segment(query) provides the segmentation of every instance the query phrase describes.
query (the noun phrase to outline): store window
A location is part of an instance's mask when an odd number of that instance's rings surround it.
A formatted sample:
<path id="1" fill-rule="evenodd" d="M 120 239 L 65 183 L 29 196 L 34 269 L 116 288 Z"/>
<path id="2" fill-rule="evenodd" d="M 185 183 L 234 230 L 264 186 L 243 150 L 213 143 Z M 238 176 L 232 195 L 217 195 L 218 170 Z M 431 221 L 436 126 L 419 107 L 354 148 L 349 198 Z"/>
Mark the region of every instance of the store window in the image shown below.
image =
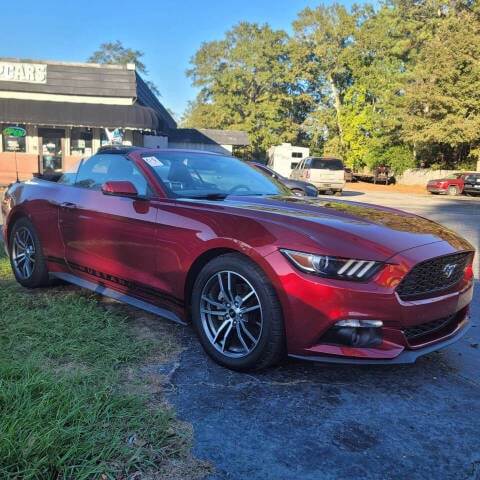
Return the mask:
<path id="1" fill-rule="evenodd" d="M 2 135 L 2 148 L 4 152 L 26 152 L 26 147 L 25 136 L 8 135 L 8 133 Z M 6 124 L 0 124 L 1 128 L 0 133 L 4 132 L 4 130 L 11 126 Z M 21 127 L 25 130 L 25 125 L 15 125 Z"/>
<path id="2" fill-rule="evenodd" d="M 70 155 L 75 156 L 92 156 L 92 142 L 93 136 L 91 128 L 74 127 L 71 131 L 70 150 Z"/>

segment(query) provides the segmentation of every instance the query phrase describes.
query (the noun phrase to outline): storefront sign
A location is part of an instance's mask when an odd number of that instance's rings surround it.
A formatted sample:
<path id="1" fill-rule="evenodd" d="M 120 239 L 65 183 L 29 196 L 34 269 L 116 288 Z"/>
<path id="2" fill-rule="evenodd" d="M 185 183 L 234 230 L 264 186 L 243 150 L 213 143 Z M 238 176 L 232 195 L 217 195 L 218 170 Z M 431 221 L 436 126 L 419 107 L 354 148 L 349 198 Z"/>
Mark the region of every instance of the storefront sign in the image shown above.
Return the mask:
<path id="1" fill-rule="evenodd" d="M 10 81 L 30 83 L 39 83 L 43 84 L 47 82 L 47 65 L 45 64 L 19 63 L 7 62 L 0 62 L 0 81 Z"/>
<path id="2" fill-rule="evenodd" d="M 15 126 L 11 126 L 6 128 L 3 130 L 3 135 L 7 136 L 16 137 L 25 137 L 26 135 L 26 131 L 24 128 Z"/>
<path id="3" fill-rule="evenodd" d="M 3 145 L 4 151 L 9 152 L 25 152 L 25 141 L 26 131 L 24 128 L 16 126 L 10 126 L 3 129 L 2 133 L 4 138 L 3 141 Z M 16 161 L 16 154 L 15 156 L 15 163 Z"/>

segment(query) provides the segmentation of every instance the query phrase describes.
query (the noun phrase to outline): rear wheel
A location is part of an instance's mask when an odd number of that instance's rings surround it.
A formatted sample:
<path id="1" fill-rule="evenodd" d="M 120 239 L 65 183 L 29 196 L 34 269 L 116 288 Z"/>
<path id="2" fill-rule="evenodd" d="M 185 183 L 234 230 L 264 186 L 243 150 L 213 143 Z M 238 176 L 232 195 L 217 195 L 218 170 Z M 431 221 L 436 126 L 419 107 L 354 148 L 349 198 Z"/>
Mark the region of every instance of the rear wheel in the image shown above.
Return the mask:
<path id="1" fill-rule="evenodd" d="M 241 371 L 256 370 L 273 365 L 281 359 L 285 351 L 285 340 L 284 327 L 281 309 L 275 292 L 268 279 L 260 268 L 254 263 L 238 254 L 227 254 L 215 258 L 204 267 L 195 281 L 192 296 L 192 320 L 203 348 L 216 362 L 230 369 Z"/>
<path id="2" fill-rule="evenodd" d="M 26 218 L 20 218 L 14 225 L 10 236 L 9 249 L 9 253 L 10 261 L 15 278 L 22 285 L 29 288 L 33 288 L 45 286 L 50 282 L 45 260 L 38 235 L 32 223 Z"/>

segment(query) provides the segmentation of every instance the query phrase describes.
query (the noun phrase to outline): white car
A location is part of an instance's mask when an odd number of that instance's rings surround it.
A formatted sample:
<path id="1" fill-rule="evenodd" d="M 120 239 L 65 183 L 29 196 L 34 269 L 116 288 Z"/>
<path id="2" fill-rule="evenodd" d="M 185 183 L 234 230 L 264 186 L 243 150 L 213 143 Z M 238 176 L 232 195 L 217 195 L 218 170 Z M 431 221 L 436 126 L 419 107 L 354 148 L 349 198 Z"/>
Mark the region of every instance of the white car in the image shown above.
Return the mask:
<path id="1" fill-rule="evenodd" d="M 306 181 L 311 183 L 317 187 L 319 193 L 325 193 L 329 190 L 335 194 L 341 195 L 345 184 L 345 174 L 343 161 L 337 158 L 325 157 L 307 157 L 300 162 L 292 171 L 290 175 L 290 179 Z"/>

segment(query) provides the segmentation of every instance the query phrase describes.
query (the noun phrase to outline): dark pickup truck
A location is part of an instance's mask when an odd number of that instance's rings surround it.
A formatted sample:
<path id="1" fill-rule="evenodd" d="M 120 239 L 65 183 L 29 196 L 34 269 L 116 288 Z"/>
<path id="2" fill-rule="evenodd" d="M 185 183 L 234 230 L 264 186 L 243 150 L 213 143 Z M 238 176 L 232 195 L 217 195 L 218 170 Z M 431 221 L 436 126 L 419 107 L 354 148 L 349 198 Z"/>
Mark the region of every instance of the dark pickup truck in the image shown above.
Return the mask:
<path id="1" fill-rule="evenodd" d="M 464 180 L 463 193 L 467 195 L 480 195 L 480 173 L 479 172 L 475 173 L 470 173 L 464 176 Z"/>

